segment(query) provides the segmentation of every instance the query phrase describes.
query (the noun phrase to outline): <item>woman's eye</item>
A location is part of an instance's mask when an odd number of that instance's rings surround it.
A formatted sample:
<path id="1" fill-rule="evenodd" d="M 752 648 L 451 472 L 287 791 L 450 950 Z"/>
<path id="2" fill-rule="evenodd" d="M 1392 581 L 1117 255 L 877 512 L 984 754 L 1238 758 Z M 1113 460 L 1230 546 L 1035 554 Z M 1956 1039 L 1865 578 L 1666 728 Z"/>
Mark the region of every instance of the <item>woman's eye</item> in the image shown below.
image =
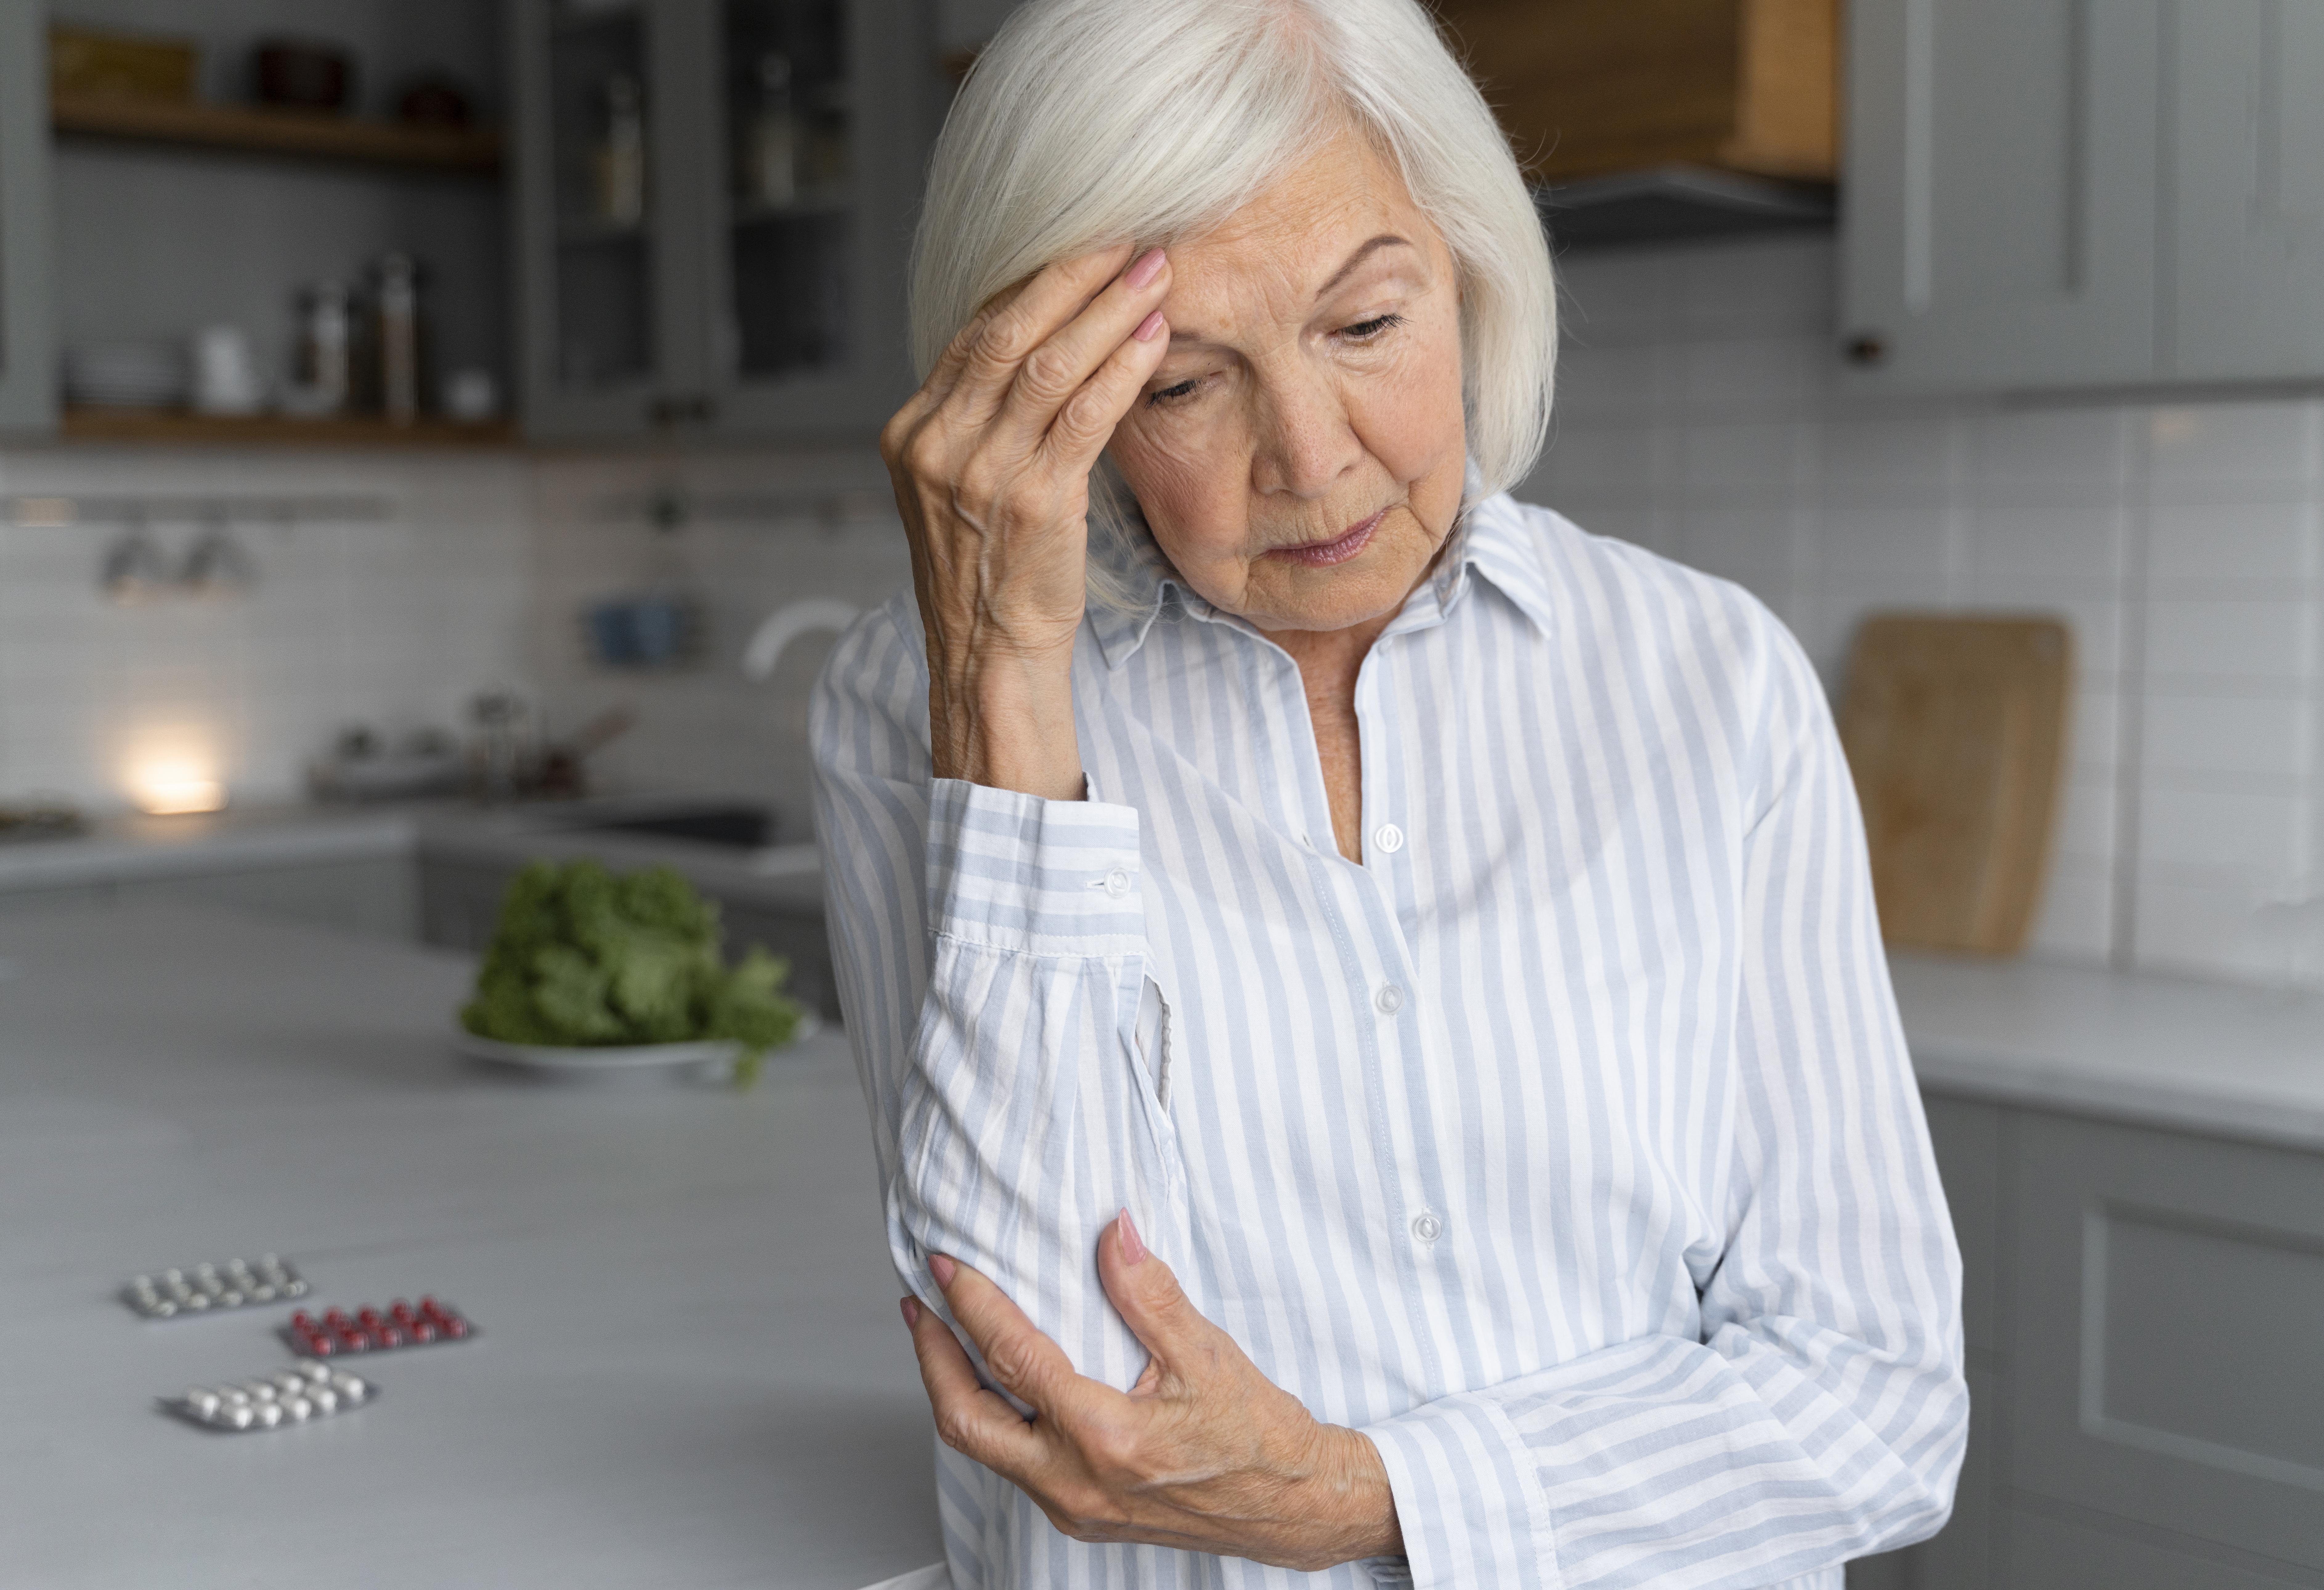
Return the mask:
<path id="1" fill-rule="evenodd" d="M 1171 386 L 1153 392 L 1148 398 L 1149 404 L 1161 404 L 1180 401 L 1194 394 L 1198 385 L 1198 378 L 1188 378 Z"/>
<path id="2" fill-rule="evenodd" d="M 1371 340 L 1404 322 L 1404 316 L 1390 312 L 1343 328 L 1341 336 L 1360 342 Z"/>

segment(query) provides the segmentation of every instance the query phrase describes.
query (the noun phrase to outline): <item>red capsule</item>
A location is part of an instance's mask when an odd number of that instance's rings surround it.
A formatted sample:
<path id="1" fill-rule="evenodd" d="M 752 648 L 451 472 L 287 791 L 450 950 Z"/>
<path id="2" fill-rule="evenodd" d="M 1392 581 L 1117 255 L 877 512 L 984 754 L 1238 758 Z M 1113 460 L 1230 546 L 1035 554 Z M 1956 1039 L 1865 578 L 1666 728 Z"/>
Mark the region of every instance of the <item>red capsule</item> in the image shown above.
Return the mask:
<path id="1" fill-rule="evenodd" d="M 455 1315 L 445 1321 L 442 1327 L 446 1335 L 454 1339 L 465 1338 L 470 1332 L 470 1325 L 464 1319 Z"/>

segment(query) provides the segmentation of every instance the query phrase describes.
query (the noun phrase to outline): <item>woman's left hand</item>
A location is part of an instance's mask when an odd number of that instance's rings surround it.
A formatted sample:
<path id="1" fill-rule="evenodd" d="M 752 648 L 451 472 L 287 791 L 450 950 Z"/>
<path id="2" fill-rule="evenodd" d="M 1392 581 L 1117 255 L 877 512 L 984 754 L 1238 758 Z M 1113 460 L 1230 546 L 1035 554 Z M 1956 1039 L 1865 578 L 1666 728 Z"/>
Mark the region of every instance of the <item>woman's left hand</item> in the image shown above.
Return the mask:
<path id="1" fill-rule="evenodd" d="M 1373 1445 L 1357 1431 L 1318 1422 L 1296 1398 L 1266 1380 L 1231 1338 L 1192 1308 L 1167 1264 L 1146 1252 L 1125 1212 L 1100 1237 L 1098 1262 L 1106 1294 L 1152 1357 L 1137 1384 L 1126 1393 L 1075 1373 L 1066 1355 L 988 1279 L 943 1255 L 931 1260 L 931 1272 L 997 1382 L 1036 1411 L 1030 1421 L 980 1382 L 968 1356 L 940 1317 L 907 1298 L 903 1307 L 942 1439 L 1019 1485 L 1061 1531 L 1082 1542 L 1135 1542 L 1231 1556 L 1308 1571 L 1403 1550 L 1386 1468 Z"/>

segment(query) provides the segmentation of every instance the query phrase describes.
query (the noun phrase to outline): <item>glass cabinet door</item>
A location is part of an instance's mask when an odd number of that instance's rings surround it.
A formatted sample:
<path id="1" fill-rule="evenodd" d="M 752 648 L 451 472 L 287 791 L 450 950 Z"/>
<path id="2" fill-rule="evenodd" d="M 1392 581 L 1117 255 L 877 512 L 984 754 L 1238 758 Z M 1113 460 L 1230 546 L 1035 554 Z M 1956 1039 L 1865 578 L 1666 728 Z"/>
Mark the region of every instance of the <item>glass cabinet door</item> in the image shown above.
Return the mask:
<path id="1" fill-rule="evenodd" d="M 855 96 L 844 0 L 724 0 L 722 42 L 727 282 L 719 362 L 729 380 L 755 383 L 844 366 L 849 354 L 849 291 L 857 222 L 853 152 Z"/>
<path id="2" fill-rule="evenodd" d="M 749 440 L 868 437 L 910 388 L 903 337 L 904 266 L 939 88 L 925 7 L 916 0 L 512 0 L 520 106 L 519 249 L 521 254 L 528 431 L 547 439 L 668 434 Z"/>
<path id="3" fill-rule="evenodd" d="M 874 430 L 909 388 L 903 355 L 903 273 L 932 105 L 933 56 L 921 8 L 894 0 L 719 0 L 720 235 L 715 260 L 714 368 L 723 429 L 734 433 L 835 433 Z"/>
<path id="4" fill-rule="evenodd" d="M 549 44 L 549 137 L 555 213 L 550 291 L 554 307 L 553 380 L 579 393 L 650 382 L 656 364 L 650 140 L 652 131 L 648 20 L 639 5 L 615 7 L 562 0 L 552 17 Z"/>

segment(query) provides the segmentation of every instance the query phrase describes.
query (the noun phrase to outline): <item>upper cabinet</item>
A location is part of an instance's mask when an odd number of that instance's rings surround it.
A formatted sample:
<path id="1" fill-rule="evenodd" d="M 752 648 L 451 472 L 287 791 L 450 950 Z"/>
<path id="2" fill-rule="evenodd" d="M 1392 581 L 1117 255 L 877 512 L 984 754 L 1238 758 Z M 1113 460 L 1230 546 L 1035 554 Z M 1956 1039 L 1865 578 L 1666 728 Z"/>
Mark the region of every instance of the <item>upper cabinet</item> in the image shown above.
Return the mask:
<path id="1" fill-rule="evenodd" d="M 1784 179 L 1829 182 L 1835 174 L 1838 0 L 1430 0 L 1483 87 L 1532 180 L 1556 183 L 1682 164 Z"/>
<path id="2" fill-rule="evenodd" d="M 1855 0 L 1852 9 L 1844 222 L 1843 348 L 1858 389 L 1897 393 L 2057 388 L 2324 377 L 2324 105 L 2308 86 L 2324 80 L 2324 13 L 2285 0 Z"/>
<path id="3" fill-rule="evenodd" d="M 798 439 L 862 435 L 877 428 L 910 388 L 902 311 L 910 225 L 939 88 L 921 6 L 891 0 L 514 0 L 512 31 L 518 70 L 517 200 L 527 430 L 544 440 L 645 436 Z"/>

